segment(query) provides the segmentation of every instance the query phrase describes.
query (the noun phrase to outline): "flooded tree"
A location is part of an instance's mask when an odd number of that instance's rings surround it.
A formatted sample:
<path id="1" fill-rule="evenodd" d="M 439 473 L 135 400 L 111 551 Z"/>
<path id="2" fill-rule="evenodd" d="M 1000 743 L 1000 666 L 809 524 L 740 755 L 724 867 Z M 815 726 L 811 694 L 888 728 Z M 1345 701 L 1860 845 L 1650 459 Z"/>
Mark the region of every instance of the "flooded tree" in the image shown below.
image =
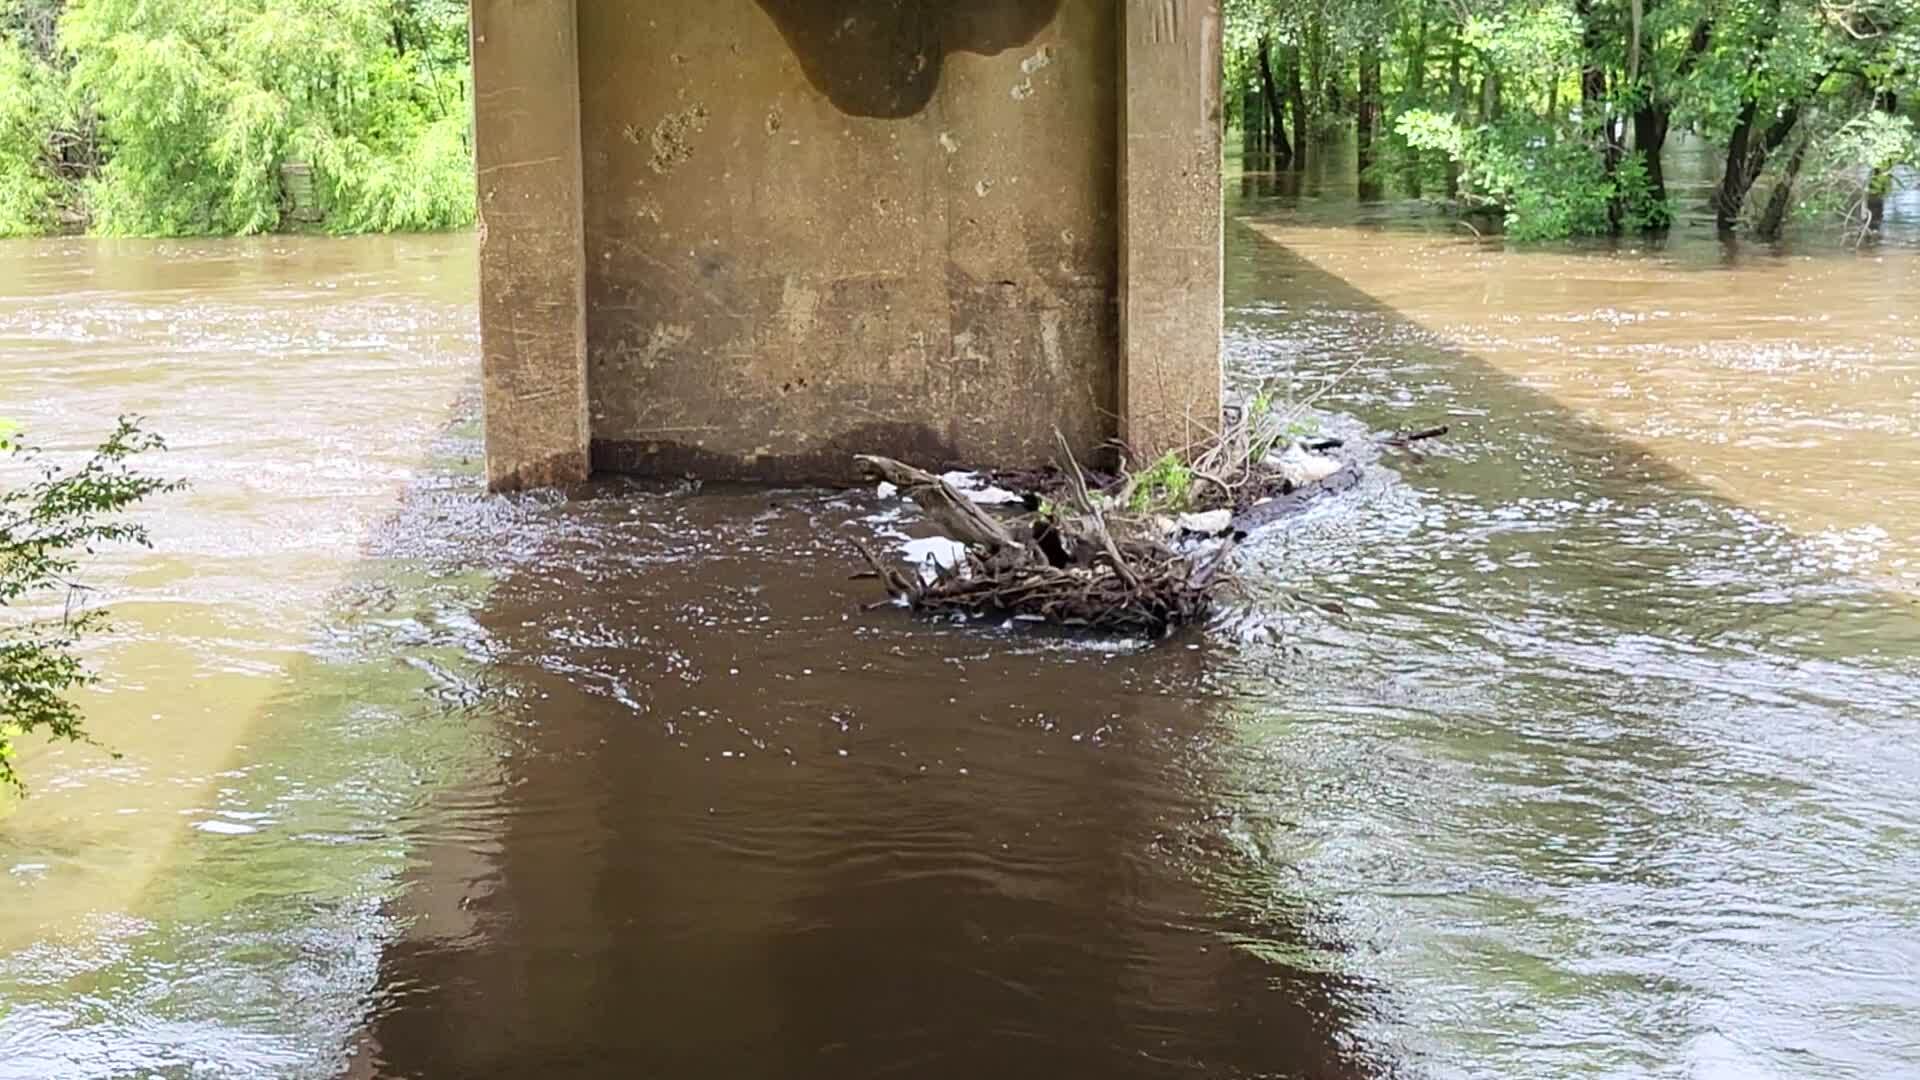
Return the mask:
<path id="1" fill-rule="evenodd" d="M 1351 121 L 1362 190 L 1392 180 L 1411 193 L 1442 189 L 1458 210 L 1488 209 L 1504 217 L 1507 234 L 1523 239 L 1663 228 L 1677 216 L 1662 162 L 1671 133 L 1683 129 L 1705 140 L 1722 154 L 1725 164 L 1708 206 L 1721 230 L 1776 231 L 1791 212 L 1846 221 L 1862 236 L 1880 228 L 1887 196 L 1920 160 L 1915 89 L 1920 80 L 1920 3 L 1915 0 L 1767 0 L 1729 5 L 1712 0 L 1409 0 L 1229 0 L 1228 75 L 1243 113 L 1276 109 L 1283 92 L 1263 76 L 1266 56 L 1304 57 L 1315 120 L 1294 125 L 1295 164 Z M 1750 196 L 1757 186 L 1768 193 L 1756 209 Z"/>

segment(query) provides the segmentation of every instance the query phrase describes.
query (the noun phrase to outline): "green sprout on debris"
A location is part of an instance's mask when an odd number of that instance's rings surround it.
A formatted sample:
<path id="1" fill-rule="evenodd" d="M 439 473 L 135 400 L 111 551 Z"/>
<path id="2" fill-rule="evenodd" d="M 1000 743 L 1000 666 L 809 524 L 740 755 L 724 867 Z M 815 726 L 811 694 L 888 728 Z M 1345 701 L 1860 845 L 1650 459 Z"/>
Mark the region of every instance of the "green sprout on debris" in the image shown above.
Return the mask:
<path id="1" fill-rule="evenodd" d="M 1281 408 L 1270 390 L 1262 389 L 1248 403 L 1244 411 L 1240 438 L 1236 440 L 1233 432 L 1223 433 L 1222 442 L 1235 442 L 1246 449 L 1245 467 L 1256 467 L 1274 452 L 1283 450 L 1293 443 L 1310 441 L 1321 434 L 1322 429 L 1319 417 L 1304 411 L 1304 406 Z"/>
<path id="2" fill-rule="evenodd" d="M 1136 476 L 1128 503 L 1129 511 L 1142 514 L 1153 512 L 1180 512 L 1190 507 L 1193 491 L 1193 470 L 1175 453 L 1169 452 L 1149 469 Z"/>

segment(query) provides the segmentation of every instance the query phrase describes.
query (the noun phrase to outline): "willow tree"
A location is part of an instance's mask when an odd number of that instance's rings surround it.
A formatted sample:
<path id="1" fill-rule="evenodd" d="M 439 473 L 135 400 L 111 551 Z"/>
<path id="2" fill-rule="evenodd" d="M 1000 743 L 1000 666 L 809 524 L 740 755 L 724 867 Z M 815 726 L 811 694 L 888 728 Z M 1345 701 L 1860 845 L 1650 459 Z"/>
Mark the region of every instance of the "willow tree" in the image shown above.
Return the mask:
<path id="1" fill-rule="evenodd" d="M 0 237 L 39 233 L 53 227 L 66 199 L 58 166 L 57 136 L 67 112 L 63 76 L 51 58 L 56 51 L 52 30 L 59 10 L 47 0 L 0 0 Z"/>

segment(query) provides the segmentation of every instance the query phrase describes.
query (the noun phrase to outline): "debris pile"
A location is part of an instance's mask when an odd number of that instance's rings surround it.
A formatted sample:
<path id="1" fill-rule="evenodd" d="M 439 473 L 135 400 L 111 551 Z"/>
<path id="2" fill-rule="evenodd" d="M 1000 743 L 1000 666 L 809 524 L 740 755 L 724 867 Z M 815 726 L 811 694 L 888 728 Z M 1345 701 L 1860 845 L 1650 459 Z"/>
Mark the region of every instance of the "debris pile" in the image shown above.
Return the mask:
<path id="1" fill-rule="evenodd" d="M 1344 447 L 1342 439 L 1304 440 L 1291 421 L 1256 401 L 1228 413 L 1220 435 L 1190 452 L 1168 454 L 1145 469 L 1108 476 L 1086 472 L 1060 438 L 1058 460 L 1050 470 L 995 474 L 982 486 L 957 473 L 941 476 L 887 457 L 861 455 L 855 459 L 868 479 L 915 502 L 948 541 L 944 556 L 904 567 L 856 539 L 856 547 L 891 599 L 929 613 L 995 616 L 1152 637 L 1207 617 L 1218 594 L 1232 583 L 1232 553 L 1246 532 L 1304 505 L 1311 498 L 1352 487 L 1361 477 L 1357 459 L 1328 455 Z M 1384 440 L 1394 446 L 1446 434 L 1443 428 Z"/>
<path id="2" fill-rule="evenodd" d="M 945 535 L 964 545 L 964 557 L 954 562 L 934 561 L 905 573 L 864 543 L 856 542 L 865 560 L 893 598 L 906 601 L 917 610 L 940 613 L 990 614 L 1114 632 L 1158 636 L 1172 627 L 1205 617 L 1236 538 L 1232 534 L 1216 537 L 1203 557 L 1176 548 L 1169 538 L 1128 515 L 1111 518 L 1068 457 L 1069 494 L 1061 504 L 1031 497 L 1027 513 L 1008 521 L 995 516 L 943 478 L 889 458 L 864 456 L 857 459 L 870 478 L 892 485 L 920 506 Z"/>

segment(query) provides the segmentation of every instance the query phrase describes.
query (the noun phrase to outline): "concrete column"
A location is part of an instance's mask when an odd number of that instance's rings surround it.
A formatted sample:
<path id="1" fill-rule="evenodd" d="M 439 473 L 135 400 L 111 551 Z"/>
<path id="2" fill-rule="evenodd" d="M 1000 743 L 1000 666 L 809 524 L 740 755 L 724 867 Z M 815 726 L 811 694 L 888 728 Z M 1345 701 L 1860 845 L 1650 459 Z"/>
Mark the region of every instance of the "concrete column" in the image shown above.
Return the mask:
<path id="1" fill-rule="evenodd" d="M 1149 457 L 1196 442 L 1218 428 L 1222 390 L 1221 350 L 1223 291 L 1221 136 L 1222 23 L 1219 0 L 1120 0 L 1124 13 L 1121 66 L 1120 263 L 1120 422 L 1122 439 L 1140 456 Z"/>
<path id="2" fill-rule="evenodd" d="M 475 88 L 475 142 L 479 200 L 480 300 L 488 483 L 496 491 L 567 484 L 585 479 L 590 471 L 590 428 L 587 393 L 581 136 L 575 0 L 474 0 L 470 9 Z"/>

